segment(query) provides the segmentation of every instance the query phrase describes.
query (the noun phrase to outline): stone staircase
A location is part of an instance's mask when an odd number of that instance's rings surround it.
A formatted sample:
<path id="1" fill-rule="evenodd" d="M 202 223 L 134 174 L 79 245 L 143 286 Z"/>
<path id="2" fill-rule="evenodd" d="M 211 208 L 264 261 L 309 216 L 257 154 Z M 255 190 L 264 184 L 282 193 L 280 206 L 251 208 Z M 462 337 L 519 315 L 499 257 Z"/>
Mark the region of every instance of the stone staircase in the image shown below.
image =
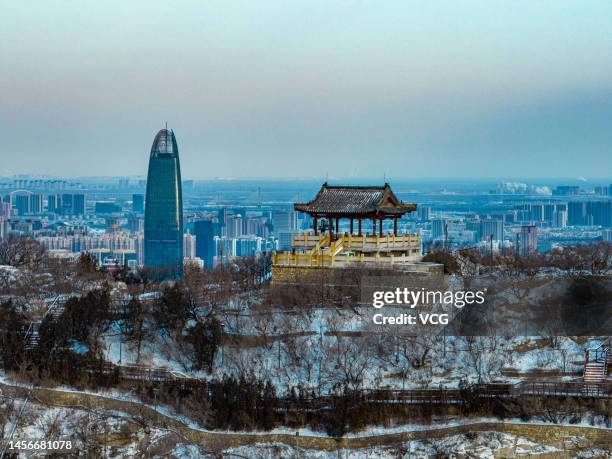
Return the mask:
<path id="1" fill-rule="evenodd" d="M 602 344 L 595 348 L 586 350 L 586 362 L 583 374 L 583 383 L 587 386 L 598 386 L 602 385 L 606 382 L 608 365 L 612 363 L 612 352 L 610 348 L 612 347 L 612 337 L 608 337 Z"/>
<path id="2" fill-rule="evenodd" d="M 329 246 L 326 251 L 326 254 L 333 256 L 335 256 L 344 250 L 343 238 L 338 238 L 338 239 L 332 242 Z"/>
<path id="3" fill-rule="evenodd" d="M 584 383 L 597 384 L 602 383 L 605 381 L 607 374 L 607 366 L 605 362 L 601 361 L 591 361 L 586 364 L 584 370 L 583 377 Z"/>
<path id="4" fill-rule="evenodd" d="M 31 322 L 28 329 L 25 334 L 25 350 L 32 350 L 36 348 L 40 342 L 40 337 L 38 332 L 40 325 L 45 317 L 49 317 L 54 321 L 58 321 L 64 311 L 67 298 L 59 294 L 51 303 L 41 319 Z"/>
<path id="5" fill-rule="evenodd" d="M 25 350 L 32 350 L 36 348 L 39 344 L 40 342 L 40 337 L 37 330 L 31 330 L 26 336 Z"/>

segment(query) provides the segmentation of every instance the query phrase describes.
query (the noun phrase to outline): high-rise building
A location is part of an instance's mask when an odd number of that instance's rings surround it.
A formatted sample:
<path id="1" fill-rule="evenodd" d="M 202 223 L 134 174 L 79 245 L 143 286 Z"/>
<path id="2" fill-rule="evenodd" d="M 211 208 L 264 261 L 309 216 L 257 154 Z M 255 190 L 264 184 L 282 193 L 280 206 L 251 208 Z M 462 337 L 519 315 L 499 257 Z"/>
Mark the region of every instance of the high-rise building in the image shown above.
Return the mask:
<path id="1" fill-rule="evenodd" d="M 142 233 L 137 233 L 136 238 L 135 244 L 135 248 L 137 255 L 137 260 L 138 266 L 143 266 L 144 264 L 144 234 Z"/>
<path id="2" fill-rule="evenodd" d="M 49 196 L 48 194 L 47 205 L 47 211 L 56 213 L 60 213 L 62 208 L 61 203 L 61 195 L 59 194 L 50 194 Z"/>
<path id="3" fill-rule="evenodd" d="M 465 224 L 465 228 L 467 231 L 471 231 L 475 233 L 476 236 L 478 236 L 480 229 L 480 220 L 475 218 L 471 218 L 467 219 L 466 217 Z"/>
<path id="4" fill-rule="evenodd" d="M 552 195 L 555 196 L 571 196 L 578 195 L 580 192 L 580 187 L 578 186 L 566 186 L 561 185 L 563 186 L 558 186 L 553 190 Z"/>
<path id="5" fill-rule="evenodd" d="M 115 233 L 119 232 L 121 228 L 120 224 L 120 220 L 118 217 L 114 216 L 108 216 L 106 217 L 105 218 L 105 229 L 106 233 Z"/>
<path id="6" fill-rule="evenodd" d="M 532 204 L 531 207 L 531 213 L 530 217 L 531 221 L 536 222 L 542 222 L 544 219 L 545 212 L 543 204 Z"/>
<path id="7" fill-rule="evenodd" d="M 607 196 L 609 193 L 609 187 L 607 186 L 596 186 L 594 189 L 594 193 L 597 195 Z"/>
<path id="8" fill-rule="evenodd" d="M 277 247 L 277 251 L 290 251 L 292 248 L 292 244 L 293 236 L 299 232 L 296 230 L 294 231 L 281 231 L 277 232 L 277 240 L 278 238 Z"/>
<path id="9" fill-rule="evenodd" d="M 568 204 L 568 222 L 567 222 L 569 226 L 580 226 L 588 224 L 587 220 L 586 206 L 586 202 L 578 201 L 569 201 Z"/>
<path id="10" fill-rule="evenodd" d="M 9 222 L 7 218 L 3 216 L 0 216 L 0 240 L 7 238 L 10 230 Z"/>
<path id="11" fill-rule="evenodd" d="M 73 213 L 73 195 L 71 194 L 66 193 L 61 195 L 61 206 L 62 204 L 61 213 L 64 215 L 72 215 Z"/>
<path id="12" fill-rule="evenodd" d="M 521 255 L 526 256 L 535 252 L 537 248 L 537 227 L 534 225 L 525 225 L 521 227 L 520 240 L 520 251 Z"/>
<path id="13" fill-rule="evenodd" d="M 117 213 L 121 211 L 121 207 L 117 203 L 110 201 L 99 201 L 94 204 L 95 214 L 104 214 Z"/>
<path id="14" fill-rule="evenodd" d="M 272 218 L 273 232 L 277 235 L 281 232 L 293 232 L 297 231 L 297 216 L 295 211 L 291 210 L 280 209 L 272 211 Z"/>
<path id="15" fill-rule="evenodd" d="M 551 222 L 553 227 L 559 228 L 563 228 L 567 226 L 567 221 L 568 219 L 566 210 L 556 210 L 553 214 L 552 222 Z"/>
<path id="16" fill-rule="evenodd" d="M 133 194 L 132 197 L 132 211 L 136 213 L 140 213 L 144 212 L 144 195 L 140 194 Z"/>
<path id="17" fill-rule="evenodd" d="M 431 217 L 431 207 L 429 206 L 423 206 L 419 205 L 417 208 L 417 214 L 419 221 L 424 222 L 429 221 Z"/>
<path id="18" fill-rule="evenodd" d="M 245 221 L 245 229 L 246 235 L 255 235 L 261 237 L 268 237 L 268 226 L 263 218 L 259 217 L 260 218 L 250 218 Z"/>
<path id="19" fill-rule="evenodd" d="M 83 194 L 82 194 L 77 193 L 73 194 L 73 214 L 76 215 L 84 215 L 85 213 L 85 195 Z"/>
<path id="20" fill-rule="evenodd" d="M 183 235 L 183 254 L 185 259 L 196 259 L 196 236 L 191 234 L 187 233 Z"/>
<path id="21" fill-rule="evenodd" d="M 43 209 L 43 195 L 40 193 L 34 193 L 24 190 L 18 190 L 20 191 L 15 191 L 9 194 L 9 200 L 10 206 L 16 210 L 18 215 L 22 216 L 42 213 Z"/>
<path id="22" fill-rule="evenodd" d="M 516 221 L 524 222 L 528 222 L 531 221 L 531 211 L 529 210 L 517 210 L 516 213 Z"/>
<path id="23" fill-rule="evenodd" d="M 19 191 L 15 191 L 9 194 L 11 207 L 17 211 L 17 214 L 21 216 L 31 214 L 30 207 L 30 197 L 32 193 L 28 191 L 21 190 Z"/>
<path id="24" fill-rule="evenodd" d="M 480 240 L 487 241 L 493 240 L 494 241 L 499 241 L 503 240 L 503 221 L 499 220 L 494 220 L 481 220 L 480 225 L 479 232 Z"/>
<path id="25" fill-rule="evenodd" d="M 215 258 L 215 266 L 222 265 L 228 261 L 231 258 L 235 256 L 236 250 L 236 243 L 237 239 L 229 239 L 225 237 L 215 237 L 215 251 L 216 249 Z"/>
<path id="26" fill-rule="evenodd" d="M 129 215 L 127 222 L 128 230 L 133 233 L 143 232 L 144 230 L 144 219 L 141 217 L 133 215 L 131 215 L 130 217 Z"/>
<path id="27" fill-rule="evenodd" d="M 555 204 L 550 203 L 542 205 L 544 206 L 544 221 L 550 223 L 554 220 L 553 219 L 554 214 L 557 209 L 556 204 Z"/>
<path id="28" fill-rule="evenodd" d="M 601 226 L 608 227 L 612 226 L 612 201 L 608 200 L 603 200 L 599 201 L 584 201 L 568 202 L 568 225 L 573 226 Z"/>
<path id="29" fill-rule="evenodd" d="M 447 235 L 447 219 L 433 219 L 432 222 L 432 238 L 435 240 L 444 240 Z"/>
<path id="30" fill-rule="evenodd" d="M 65 193 L 61 195 L 61 213 L 64 215 L 72 215 L 77 216 L 85 214 L 85 195 L 80 193 Z"/>
<path id="31" fill-rule="evenodd" d="M 612 226 L 612 201 L 608 200 L 603 201 L 597 201 L 587 202 L 587 214 L 589 221 L 589 225 L 608 227 Z"/>
<path id="32" fill-rule="evenodd" d="M 44 208 L 44 197 L 42 193 L 33 193 L 30 197 L 30 212 L 33 214 L 39 214 L 43 212 Z"/>
<path id="33" fill-rule="evenodd" d="M 220 236 L 221 232 L 220 224 L 215 223 L 211 220 L 199 220 L 194 223 L 194 234 L 196 238 L 196 256 L 204 261 L 204 267 L 212 269 L 216 250 L 215 236 Z"/>
<path id="34" fill-rule="evenodd" d="M 234 238 L 241 237 L 244 233 L 244 225 L 242 215 L 238 214 L 233 215 L 226 216 L 226 225 L 225 223 L 226 232 L 225 234 L 227 238 Z"/>
<path id="35" fill-rule="evenodd" d="M 255 236 L 252 235 L 239 238 L 236 241 L 236 257 L 250 257 L 255 255 L 261 252 L 261 247 L 262 239 Z"/>
<path id="36" fill-rule="evenodd" d="M 171 277 L 178 277 L 182 276 L 183 254 L 183 212 L 180 165 L 178 148 L 174 132 L 163 128 L 156 134 L 150 153 L 145 203 L 144 254 L 144 267 L 167 272 Z"/>
<path id="37" fill-rule="evenodd" d="M 219 222 L 222 227 L 225 226 L 226 221 L 228 212 L 227 211 L 227 207 L 222 207 L 224 208 L 219 209 L 217 213 Z"/>

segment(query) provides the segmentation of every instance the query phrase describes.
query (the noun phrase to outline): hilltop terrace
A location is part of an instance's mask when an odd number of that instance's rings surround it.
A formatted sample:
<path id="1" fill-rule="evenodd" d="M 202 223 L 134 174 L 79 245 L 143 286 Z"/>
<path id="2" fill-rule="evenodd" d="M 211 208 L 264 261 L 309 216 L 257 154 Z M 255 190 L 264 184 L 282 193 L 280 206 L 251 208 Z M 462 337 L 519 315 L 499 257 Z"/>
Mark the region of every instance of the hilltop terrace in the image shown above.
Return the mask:
<path id="1" fill-rule="evenodd" d="M 381 186 L 332 186 L 324 183 L 314 199 L 306 203 L 298 203 L 294 205 L 295 210 L 309 214 L 314 222 L 312 231 L 294 235 L 292 239 L 292 251 L 273 254 L 273 266 L 278 273 L 279 268 L 332 268 L 355 267 L 388 268 L 430 273 L 439 271 L 440 265 L 421 262 L 420 237 L 414 234 L 398 234 L 397 221 L 406 214 L 416 210 L 416 204 L 404 203 L 397 198 L 388 184 Z M 350 230 L 341 234 L 339 230 L 339 219 L 350 219 Z M 393 232 L 383 234 L 383 220 L 393 220 Z"/>

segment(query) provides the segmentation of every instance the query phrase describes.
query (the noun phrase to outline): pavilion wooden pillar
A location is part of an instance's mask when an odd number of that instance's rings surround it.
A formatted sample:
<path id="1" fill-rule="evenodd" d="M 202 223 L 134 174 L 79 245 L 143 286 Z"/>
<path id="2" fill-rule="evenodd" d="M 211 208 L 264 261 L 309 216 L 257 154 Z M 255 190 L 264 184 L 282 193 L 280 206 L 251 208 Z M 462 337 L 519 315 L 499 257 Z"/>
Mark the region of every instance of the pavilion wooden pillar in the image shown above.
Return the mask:
<path id="1" fill-rule="evenodd" d="M 360 217 L 358 220 L 358 235 L 361 236 L 362 236 L 362 220 Z"/>
<path id="2" fill-rule="evenodd" d="M 353 223 L 354 221 L 352 217 L 350 220 L 350 233 L 352 236 L 354 229 L 354 225 Z"/>
<path id="3" fill-rule="evenodd" d="M 313 221 L 314 235 L 317 236 L 318 234 L 318 217 L 314 216 L 316 217 L 313 217 Z"/>
<path id="4" fill-rule="evenodd" d="M 397 222 L 397 218 L 394 218 L 393 221 L 393 228 L 394 236 L 397 236 L 397 226 L 398 228 Z"/>
<path id="5" fill-rule="evenodd" d="M 372 233 L 375 237 L 376 233 L 376 226 L 377 228 L 376 221 L 376 216 L 372 217 L 372 225 L 373 225 L 372 229 Z"/>
<path id="6" fill-rule="evenodd" d="M 379 223 L 379 236 L 382 237 L 383 237 L 383 218 L 380 218 Z"/>
<path id="7" fill-rule="evenodd" d="M 328 223 L 330 238 L 330 240 L 333 240 L 334 230 L 332 217 L 328 216 Z"/>
<path id="8" fill-rule="evenodd" d="M 339 235 L 339 218 L 336 218 L 335 221 L 335 231 L 336 235 Z"/>

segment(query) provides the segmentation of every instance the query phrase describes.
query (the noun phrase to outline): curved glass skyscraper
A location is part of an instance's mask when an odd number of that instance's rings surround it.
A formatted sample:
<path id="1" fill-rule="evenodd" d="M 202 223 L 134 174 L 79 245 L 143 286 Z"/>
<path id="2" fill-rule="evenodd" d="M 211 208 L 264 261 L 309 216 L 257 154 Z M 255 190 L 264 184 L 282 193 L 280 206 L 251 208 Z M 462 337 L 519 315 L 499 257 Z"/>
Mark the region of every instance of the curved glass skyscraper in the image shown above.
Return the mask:
<path id="1" fill-rule="evenodd" d="M 183 256 L 183 221 L 182 192 L 180 166 L 177 144 L 175 136 L 172 130 L 162 129 L 156 134 L 151 150 L 147 178 L 145 210 L 144 247 L 144 263 L 146 268 L 159 271 L 160 275 L 171 277 L 178 277 L 182 276 Z"/>

